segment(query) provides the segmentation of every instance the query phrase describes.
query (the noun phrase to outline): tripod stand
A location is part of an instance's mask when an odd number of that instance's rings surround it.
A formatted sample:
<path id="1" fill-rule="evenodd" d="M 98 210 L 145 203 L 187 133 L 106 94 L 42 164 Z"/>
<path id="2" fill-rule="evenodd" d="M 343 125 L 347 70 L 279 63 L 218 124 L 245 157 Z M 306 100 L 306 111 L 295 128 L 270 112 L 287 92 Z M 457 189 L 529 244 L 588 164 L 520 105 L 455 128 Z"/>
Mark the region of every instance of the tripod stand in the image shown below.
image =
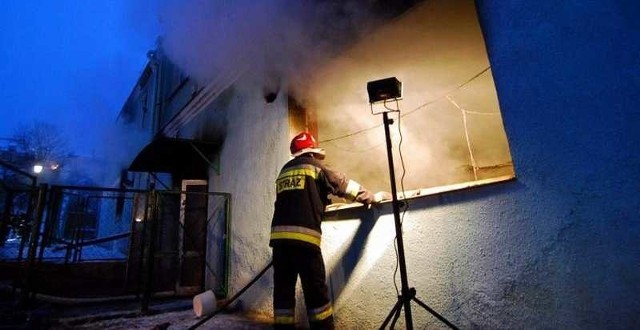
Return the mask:
<path id="1" fill-rule="evenodd" d="M 388 111 L 384 111 L 383 114 L 387 151 L 387 155 L 389 167 L 392 199 L 397 245 L 402 290 L 398 300 L 379 329 L 384 329 L 392 320 L 391 328 L 393 328 L 400 315 L 402 309 L 404 306 L 406 329 L 413 329 L 413 323 L 411 311 L 411 301 L 415 302 L 448 326 L 453 329 L 459 329 L 416 297 L 416 290 L 413 288 L 409 288 L 407 276 L 406 263 L 404 251 L 402 231 L 399 212 L 399 204 L 397 194 L 391 142 L 389 125 L 393 124 L 393 120 L 388 118 Z"/>

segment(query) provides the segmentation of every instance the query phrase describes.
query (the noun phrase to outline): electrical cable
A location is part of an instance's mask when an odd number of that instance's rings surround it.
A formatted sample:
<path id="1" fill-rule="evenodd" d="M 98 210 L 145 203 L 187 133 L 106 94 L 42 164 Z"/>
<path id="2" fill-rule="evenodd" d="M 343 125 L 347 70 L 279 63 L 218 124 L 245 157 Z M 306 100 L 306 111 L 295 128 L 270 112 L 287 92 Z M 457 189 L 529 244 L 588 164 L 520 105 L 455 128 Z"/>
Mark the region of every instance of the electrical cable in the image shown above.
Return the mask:
<path id="1" fill-rule="evenodd" d="M 401 117 L 399 109 L 398 112 L 398 126 L 397 124 L 399 136 L 400 138 L 398 146 L 398 150 L 401 162 L 402 172 L 400 183 L 401 187 L 402 195 L 404 199 L 404 203 L 403 204 L 404 208 L 400 223 L 403 223 L 404 216 L 408 208 L 408 205 L 405 190 L 404 183 L 404 179 L 406 175 L 406 169 L 404 160 L 402 152 L 403 137 L 401 127 Z"/>
<path id="2" fill-rule="evenodd" d="M 419 106 L 412 110 L 405 112 L 404 116 L 406 116 L 415 112 L 442 99 L 447 97 L 454 92 L 460 89 L 473 81 L 478 78 L 486 72 L 490 70 L 492 68 L 489 66 L 484 69 L 464 82 L 459 85 L 454 89 L 438 97 Z"/>
<path id="3" fill-rule="evenodd" d="M 400 220 L 401 230 L 403 230 L 402 226 L 407 209 L 408 210 L 409 206 L 406 195 L 404 184 L 404 179 L 406 175 L 406 169 L 401 147 L 403 142 L 403 137 L 401 129 L 401 116 L 399 111 L 398 116 L 398 131 L 400 139 L 398 146 L 398 150 L 401 162 L 402 172 L 400 183 L 403 199 L 403 204 L 402 202 L 403 209 L 402 214 Z M 396 274 L 394 274 L 394 282 L 395 278 Z"/>
<path id="4" fill-rule="evenodd" d="M 393 276 L 393 282 L 396 292 L 397 296 L 400 296 L 400 291 L 398 288 L 397 283 L 397 279 L 396 279 L 399 266 L 399 258 L 397 246 L 397 235 L 394 239 L 394 249 L 396 256 L 396 262 L 394 271 Z"/>
<path id="5" fill-rule="evenodd" d="M 403 138 L 401 127 L 401 113 L 398 102 L 398 99 L 395 99 L 396 105 L 396 109 L 389 108 L 386 103 L 386 99 L 383 103 L 384 108 L 392 112 L 398 112 L 397 126 L 400 139 L 398 145 L 398 150 L 401 162 L 402 172 L 400 182 L 402 195 L 404 200 L 402 204 L 403 204 L 403 208 L 402 215 L 400 221 L 401 226 L 408 207 L 404 185 L 404 179 L 406 175 L 406 169 L 404 160 L 402 152 L 402 148 Z M 397 235 L 394 239 L 394 248 L 396 255 L 396 265 L 394 271 L 393 277 L 393 281 L 396 292 L 398 296 L 401 296 L 397 285 L 397 274 L 399 266 L 399 260 L 397 244 Z"/>
<path id="6" fill-rule="evenodd" d="M 401 117 L 399 112 L 398 121 L 398 132 L 400 138 L 398 146 L 398 150 L 401 162 L 402 172 L 400 183 L 402 194 L 404 200 L 403 207 L 404 207 L 402 215 L 400 222 L 402 225 L 404 218 L 405 214 L 409 207 L 406 196 L 404 184 L 404 179 L 406 175 L 406 169 L 404 160 L 402 152 L 403 137 L 400 123 Z"/>
<path id="7" fill-rule="evenodd" d="M 244 287 L 224 304 L 211 314 L 207 316 L 187 329 L 191 330 L 195 329 L 205 323 L 227 307 L 241 295 L 259 279 L 262 277 L 273 264 L 273 261 L 270 261 L 261 272 L 260 272 Z"/>
<path id="8" fill-rule="evenodd" d="M 334 148 L 341 151 L 348 153 L 357 154 L 369 152 L 369 151 L 380 147 L 385 145 L 385 144 L 384 140 L 383 142 L 371 145 L 360 149 L 356 149 L 355 147 L 343 147 L 339 145 L 341 144 L 333 144 Z"/>
<path id="9" fill-rule="evenodd" d="M 406 112 L 401 116 L 406 116 L 424 108 L 434 103 L 439 101 L 454 92 L 460 89 L 473 81 L 478 78 L 491 69 L 491 66 L 488 66 L 473 76 L 446 93 L 411 110 Z M 318 142 L 323 143 L 339 140 L 360 134 L 377 128 L 383 125 L 379 124 L 370 127 L 361 129 L 344 135 L 333 138 L 322 140 Z"/>

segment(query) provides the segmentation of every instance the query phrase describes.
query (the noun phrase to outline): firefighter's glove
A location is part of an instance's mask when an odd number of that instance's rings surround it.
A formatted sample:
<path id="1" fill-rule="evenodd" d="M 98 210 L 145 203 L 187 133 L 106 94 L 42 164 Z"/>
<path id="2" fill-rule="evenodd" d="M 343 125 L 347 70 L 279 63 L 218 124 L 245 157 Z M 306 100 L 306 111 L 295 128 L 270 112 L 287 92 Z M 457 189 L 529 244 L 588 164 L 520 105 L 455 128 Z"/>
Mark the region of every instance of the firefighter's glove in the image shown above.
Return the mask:
<path id="1" fill-rule="evenodd" d="M 376 192 L 373 196 L 373 203 L 379 203 L 385 201 L 392 200 L 392 196 L 390 193 L 383 191 L 378 191 L 380 192 Z"/>
<path id="2" fill-rule="evenodd" d="M 356 201 L 366 205 L 369 205 L 375 202 L 375 198 L 374 194 L 373 194 L 367 190 L 361 189 L 357 196 Z"/>

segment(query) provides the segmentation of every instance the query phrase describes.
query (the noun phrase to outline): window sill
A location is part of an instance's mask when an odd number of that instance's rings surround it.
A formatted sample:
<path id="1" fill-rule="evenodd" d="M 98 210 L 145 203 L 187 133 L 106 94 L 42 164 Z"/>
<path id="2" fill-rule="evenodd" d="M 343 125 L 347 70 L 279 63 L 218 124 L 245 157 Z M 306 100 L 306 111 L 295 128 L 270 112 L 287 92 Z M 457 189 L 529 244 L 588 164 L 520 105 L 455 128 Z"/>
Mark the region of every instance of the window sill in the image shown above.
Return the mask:
<path id="1" fill-rule="evenodd" d="M 458 191 L 475 187 L 508 181 L 515 179 L 515 175 L 507 175 L 488 179 L 472 181 L 449 185 L 420 189 L 405 191 L 403 195 L 402 191 L 398 193 L 398 200 L 408 200 L 437 195 L 449 192 Z M 363 207 L 363 204 L 355 202 L 353 203 L 335 203 L 328 205 L 325 209 L 325 213 L 330 215 L 342 210 L 353 209 Z M 393 200 L 385 200 L 380 203 L 381 204 L 391 203 Z"/>

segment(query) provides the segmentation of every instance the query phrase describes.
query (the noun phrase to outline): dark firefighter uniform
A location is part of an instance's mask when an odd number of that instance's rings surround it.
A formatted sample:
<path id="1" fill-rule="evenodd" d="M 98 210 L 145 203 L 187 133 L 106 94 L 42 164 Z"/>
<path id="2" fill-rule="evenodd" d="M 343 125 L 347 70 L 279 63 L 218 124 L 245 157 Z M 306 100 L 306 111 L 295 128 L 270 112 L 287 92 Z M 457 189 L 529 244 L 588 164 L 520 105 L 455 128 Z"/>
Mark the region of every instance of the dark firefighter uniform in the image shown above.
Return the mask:
<path id="1" fill-rule="evenodd" d="M 300 276 L 309 321 L 312 329 L 333 329 L 333 313 L 325 278 L 325 268 L 321 250 L 321 224 L 325 207 L 328 203 L 328 195 L 331 194 L 351 200 L 369 204 L 373 202 L 373 195 L 354 181 L 347 179 L 344 174 L 328 169 L 317 158 L 323 159 L 323 153 L 319 155 L 313 152 L 302 153 L 284 165 L 276 181 L 276 189 L 277 195 L 271 229 L 270 244 L 273 249 L 274 281 L 274 321 L 276 329 L 295 328 L 295 288 L 298 275 Z M 292 141 L 291 150 L 295 157 L 295 148 Z"/>

